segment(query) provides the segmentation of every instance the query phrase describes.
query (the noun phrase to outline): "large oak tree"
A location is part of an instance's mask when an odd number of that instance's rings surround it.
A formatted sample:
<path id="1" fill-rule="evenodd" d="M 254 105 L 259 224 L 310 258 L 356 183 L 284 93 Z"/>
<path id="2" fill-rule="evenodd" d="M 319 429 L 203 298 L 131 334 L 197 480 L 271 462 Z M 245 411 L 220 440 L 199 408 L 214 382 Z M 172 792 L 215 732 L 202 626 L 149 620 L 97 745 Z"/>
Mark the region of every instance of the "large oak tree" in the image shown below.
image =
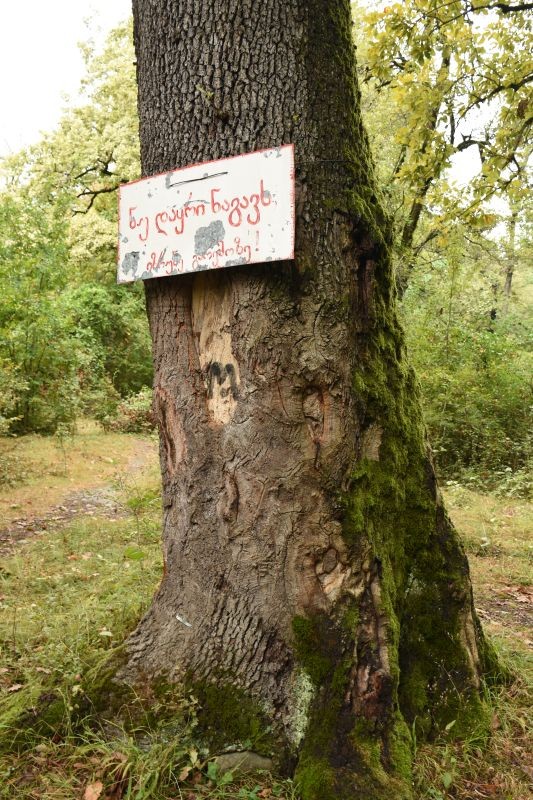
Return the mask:
<path id="1" fill-rule="evenodd" d="M 145 282 L 155 370 L 154 400 L 159 426 L 163 485 L 165 574 L 152 606 L 130 640 L 129 677 L 163 676 L 192 685 L 219 744 L 237 747 L 257 733 L 261 718 L 270 720 L 269 741 L 258 739 L 286 768 L 296 767 L 303 798 L 409 797 L 412 724 L 427 737 L 452 720 L 460 732 L 481 715 L 480 682 L 487 665 L 487 649 L 474 613 L 467 560 L 442 505 L 425 437 L 415 376 L 407 363 L 389 258 L 391 230 L 380 205 L 358 104 L 349 0 L 133 0 L 143 175 L 291 142 L 296 146 L 297 235 L 295 260 Z"/>

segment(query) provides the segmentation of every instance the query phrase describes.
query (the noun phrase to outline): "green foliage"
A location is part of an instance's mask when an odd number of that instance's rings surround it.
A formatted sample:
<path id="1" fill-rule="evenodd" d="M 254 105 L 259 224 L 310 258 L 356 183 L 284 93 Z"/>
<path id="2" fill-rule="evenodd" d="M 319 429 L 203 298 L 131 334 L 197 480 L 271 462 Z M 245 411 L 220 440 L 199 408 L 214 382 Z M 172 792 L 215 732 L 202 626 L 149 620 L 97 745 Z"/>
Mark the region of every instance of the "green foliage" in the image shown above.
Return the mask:
<path id="1" fill-rule="evenodd" d="M 18 375 L 11 361 L 5 357 L 0 360 L 0 435 L 4 435 L 8 433 L 11 424 L 17 421 L 16 413 L 17 399 L 26 389 L 25 381 Z"/>
<path id="2" fill-rule="evenodd" d="M 0 430 L 54 432 L 59 424 L 71 424 L 80 412 L 105 421 L 115 416 L 120 400 L 151 384 L 151 358 L 142 292 L 138 287 L 118 289 L 115 284 L 115 269 L 117 200 L 115 191 L 119 183 L 138 177 L 139 165 L 131 25 L 122 25 L 110 33 L 102 54 L 94 53 L 90 45 L 83 46 L 88 72 L 83 85 L 84 105 L 66 111 L 54 134 L 2 162 L 2 191 L 0 195 L 0 288 L 3 298 L 0 321 Z"/>
<path id="3" fill-rule="evenodd" d="M 404 270 L 410 268 L 412 259 L 431 241 L 443 235 L 458 219 L 474 228 L 491 228 L 498 219 L 489 203 L 495 196 L 507 199 L 513 208 L 519 208 L 528 197 L 528 164 L 531 155 L 529 89 L 531 78 L 530 54 L 533 40 L 531 15 L 517 4 L 440 2 L 432 0 L 409 0 L 405 2 L 381 4 L 378 10 L 356 11 L 363 24 L 356 29 L 361 57 L 360 69 L 369 126 L 382 180 L 391 198 L 390 209 L 395 218 Z M 478 168 L 468 187 L 455 185 L 448 170 L 455 158 L 466 152 L 475 152 Z"/>
<path id="4" fill-rule="evenodd" d="M 393 250 L 398 286 L 403 298 L 403 319 L 411 355 L 421 384 L 425 415 L 440 472 L 449 479 L 463 478 L 474 485 L 519 495 L 530 491 L 531 435 L 531 317 L 528 311 L 530 271 L 527 240 L 531 222 L 527 186 L 531 155 L 529 103 L 531 19 L 526 10 L 512 4 L 452 3 L 437 4 L 431 0 L 356 7 L 358 53 L 364 115 L 387 208 L 396 230 Z M 455 182 L 461 160 L 469 156 L 473 177 L 467 185 Z"/>
<path id="5" fill-rule="evenodd" d="M 11 428 L 18 431 L 34 430 L 46 432 L 53 431 L 59 422 L 70 422 L 76 414 L 76 355 L 68 340 L 69 324 L 57 306 L 56 299 L 64 284 L 63 277 L 55 265 L 64 261 L 63 223 L 57 218 L 59 210 L 40 209 L 25 195 L 19 198 L 5 197 L 0 199 L 0 226 L 3 242 L 0 248 L 0 279 L 4 300 L 0 314 L 0 360 L 4 393 L 0 413 L 12 415 Z"/>
<path id="6" fill-rule="evenodd" d="M 144 387 L 137 393 L 128 397 L 119 403 L 114 416 L 106 421 L 107 427 L 111 430 L 127 433 L 149 433 L 154 429 L 155 425 L 154 416 L 152 410 L 152 392 L 148 387 Z"/>
<path id="7" fill-rule="evenodd" d="M 494 245 L 488 256 L 482 256 L 458 233 L 448 247 L 447 254 L 427 265 L 418 265 L 404 298 L 403 310 L 411 355 L 422 384 L 426 421 L 441 472 L 448 477 L 468 477 L 490 488 L 527 469 L 532 457 L 531 414 L 533 403 L 531 377 L 533 364 L 530 311 L 514 300 L 508 306 L 499 288 L 498 250 Z M 515 486 L 515 493 L 527 490 L 525 476 L 520 487 Z"/>
<path id="8" fill-rule="evenodd" d="M 150 343 L 144 310 L 144 300 L 137 286 L 130 290 L 115 286 L 108 287 L 94 283 L 87 283 L 71 290 L 64 301 L 71 317 L 76 338 L 87 359 L 87 374 L 83 377 L 89 387 L 92 381 L 98 384 L 106 375 L 120 397 L 139 390 L 151 383 L 151 361 L 148 356 Z"/>

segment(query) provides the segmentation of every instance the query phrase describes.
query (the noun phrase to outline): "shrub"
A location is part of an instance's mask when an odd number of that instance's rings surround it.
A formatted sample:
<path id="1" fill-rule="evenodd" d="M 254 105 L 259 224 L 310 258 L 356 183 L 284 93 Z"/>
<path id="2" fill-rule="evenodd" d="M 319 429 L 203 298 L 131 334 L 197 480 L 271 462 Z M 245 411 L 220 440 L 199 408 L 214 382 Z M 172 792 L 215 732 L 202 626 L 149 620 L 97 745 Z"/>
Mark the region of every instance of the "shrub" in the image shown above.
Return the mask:
<path id="1" fill-rule="evenodd" d="M 527 493 L 527 473 L 532 454 L 531 419 L 532 406 L 531 379 L 533 364 L 527 312 L 517 303 L 506 308 L 498 288 L 499 273 L 496 265 L 470 264 L 459 257 L 455 262 L 442 258 L 416 272 L 405 296 L 403 308 L 410 351 L 421 385 L 425 417 L 440 473 L 445 477 L 477 482 L 479 488 L 492 490 L 501 485 L 502 492 Z"/>
<path id="2" fill-rule="evenodd" d="M 143 387 L 140 391 L 124 400 L 118 404 L 116 416 L 107 422 L 107 427 L 111 430 L 127 433 L 148 433 L 154 430 L 155 426 L 155 419 L 152 408 L 152 390 L 148 387 Z"/>

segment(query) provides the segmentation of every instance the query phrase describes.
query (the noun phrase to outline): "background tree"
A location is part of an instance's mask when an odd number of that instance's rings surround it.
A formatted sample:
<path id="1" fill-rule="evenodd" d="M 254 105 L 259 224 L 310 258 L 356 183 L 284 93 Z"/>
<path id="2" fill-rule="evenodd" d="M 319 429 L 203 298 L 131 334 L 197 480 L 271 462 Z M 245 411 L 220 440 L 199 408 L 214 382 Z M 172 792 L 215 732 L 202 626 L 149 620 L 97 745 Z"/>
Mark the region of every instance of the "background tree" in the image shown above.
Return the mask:
<path id="1" fill-rule="evenodd" d="M 473 610 L 467 562 L 441 503 L 425 439 L 416 380 L 406 361 L 403 337 L 396 315 L 390 227 L 379 205 L 366 137 L 361 123 L 355 78 L 350 11 L 348 0 L 171 3 L 134 1 L 135 42 L 138 66 L 141 161 L 144 175 L 287 142 L 296 144 L 298 224 L 296 261 L 145 282 L 155 368 L 155 406 L 159 422 L 163 484 L 165 575 L 152 606 L 130 641 L 129 678 L 182 677 L 199 697 L 206 734 L 218 730 L 216 744 L 238 746 L 270 721 L 269 747 L 286 766 L 296 762 L 303 798 L 409 797 L 412 726 L 423 737 L 454 721 L 456 731 L 464 733 L 484 717 L 479 687 L 489 655 Z M 209 389 L 209 367 L 220 359 L 236 378 Z"/>
<path id="2" fill-rule="evenodd" d="M 112 30 L 100 54 L 88 43 L 83 48 L 88 73 L 82 87 L 82 103 L 65 111 L 56 130 L 33 146 L 2 160 L 2 191 L 0 195 L 0 284 L 5 301 L 0 316 L 0 365 L 1 373 L 0 412 L 11 432 L 53 432 L 59 423 L 73 423 L 77 415 L 88 414 L 110 424 L 120 401 L 150 385 L 152 373 L 143 297 L 139 287 L 122 290 L 116 286 L 116 191 L 119 183 L 137 177 L 139 170 L 137 119 L 135 111 L 135 86 L 130 22 Z"/>
<path id="3" fill-rule="evenodd" d="M 531 455 L 531 334 L 531 310 L 527 288 L 528 273 L 520 256 L 525 256 L 520 247 L 515 250 L 513 263 L 520 263 L 517 291 L 510 303 L 504 292 L 504 279 L 509 262 L 505 244 L 487 241 L 482 249 L 479 238 L 473 245 L 468 241 L 469 231 L 457 225 L 450 234 L 447 246 L 434 251 L 430 248 L 413 270 L 403 301 L 402 313 L 406 323 L 408 349 L 423 387 L 424 409 L 432 443 L 442 476 L 494 490 L 528 493 L 530 486 L 528 477 Z"/>
<path id="4" fill-rule="evenodd" d="M 412 360 L 421 382 L 425 415 L 441 476 L 461 480 L 501 492 L 529 492 L 531 406 L 531 355 L 529 297 L 530 269 L 527 248 L 530 195 L 527 188 L 531 117 L 528 113 L 531 75 L 530 62 L 531 18 L 525 5 L 436 3 L 375 4 L 358 9 L 364 24 L 355 28 L 363 93 L 362 104 L 386 208 L 392 218 L 395 232 L 393 251 L 403 297 L 402 310 Z"/>
<path id="5" fill-rule="evenodd" d="M 516 210 L 527 200 L 531 151 L 531 48 L 533 44 L 531 6 L 526 3 L 454 2 L 436 3 L 432 0 L 405 2 L 380 5 L 363 13 L 364 24 L 356 33 L 361 55 L 360 73 L 364 83 L 373 89 L 365 96 L 378 111 L 368 119 L 383 183 L 390 190 L 399 247 L 398 257 L 400 284 L 405 285 L 418 255 L 435 239 L 445 240 L 457 220 L 473 229 L 490 227 L 497 221 L 492 200 L 508 200 Z M 458 156 L 467 152 L 476 154 L 479 166 L 467 186 L 454 184 L 449 168 Z M 382 126 L 378 114 L 388 113 L 387 124 Z"/>
<path id="6" fill-rule="evenodd" d="M 59 423 L 73 424 L 76 417 L 87 413 L 112 426 L 136 425 L 137 409 L 144 425 L 149 406 L 145 387 L 151 383 L 151 367 L 143 298 L 139 286 L 124 288 L 115 286 L 116 190 L 119 182 L 139 175 L 138 133 L 130 23 L 112 31 L 100 53 L 89 43 L 82 47 L 88 68 L 79 105 L 66 110 L 56 130 L 37 144 L 3 161 L 3 191 L 0 195 L 0 285 L 5 302 L 2 320 L 0 412 L 3 430 L 52 432 Z M 397 266 L 412 263 L 402 310 L 412 360 L 420 378 L 427 422 L 441 476 L 504 492 L 528 492 L 527 465 L 531 457 L 530 424 L 530 343 L 527 199 L 521 196 L 509 201 L 507 225 L 489 229 L 506 210 L 470 213 L 461 222 L 461 196 L 455 206 L 447 198 L 446 170 L 432 182 L 431 202 L 421 210 L 410 259 L 401 252 L 401 231 L 413 197 L 409 175 L 416 169 L 394 170 L 402 153 L 407 164 L 420 158 L 418 148 L 403 149 L 406 128 L 423 127 L 435 92 L 412 92 L 406 101 L 401 83 L 384 84 L 369 78 L 368 47 L 384 27 L 383 19 L 377 27 L 356 26 L 363 91 L 363 110 L 377 164 L 383 200 L 394 225 L 393 255 Z M 427 85 L 427 65 L 411 65 L 418 86 Z M 486 58 L 504 61 L 499 71 L 505 71 L 506 49 L 486 51 Z M 480 351 L 490 352 L 490 369 L 480 368 Z M 358 20 L 375 11 L 360 10 Z M 379 12 L 387 22 L 390 9 Z M 401 13 L 414 13 L 408 4 Z M 452 84 L 451 104 L 457 101 Z M 417 97 L 416 115 L 410 106 Z"/>

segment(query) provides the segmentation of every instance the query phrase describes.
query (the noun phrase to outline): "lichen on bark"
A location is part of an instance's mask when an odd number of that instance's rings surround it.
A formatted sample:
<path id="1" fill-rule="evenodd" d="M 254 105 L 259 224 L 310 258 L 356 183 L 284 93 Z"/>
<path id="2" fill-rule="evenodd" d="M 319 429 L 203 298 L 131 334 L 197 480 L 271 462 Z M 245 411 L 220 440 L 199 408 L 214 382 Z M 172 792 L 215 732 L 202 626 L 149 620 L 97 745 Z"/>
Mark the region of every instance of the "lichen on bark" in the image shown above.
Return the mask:
<path id="1" fill-rule="evenodd" d="M 395 306 L 395 283 L 389 255 L 391 227 L 381 205 L 359 110 L 349 0 L 181 0 L 134 0 L 142 163 L 144 175 L 292 141 L 296 148 L 297 230 L 295 262 L 239 267 L 205 276 L 171 277 L 146 282 L 147 307 L 153 342 L 156 406 L 160 427 L 164 506 L 165 575 L 153 604 L 129 642 L 128 676 L 162 674 L 198 687 L 201 726 L 219 731 L 212 747 L 236 746 L 267 719 L 272 728 L 268 746 L 285 766 L 294 764 L 304 800 L 406 797 L 410 795 L 411 727 L 429 737 L 454 717 L 458 729 L 484 716 L 479 690 L 487 652 L 473 609 L 467 561 L 440 500 L 424 430 L 416 380 L 409 366 Z M 222 376 L 220 358 L 232 368 L 223 396 L 213 392 L 213 375 Z"/>

